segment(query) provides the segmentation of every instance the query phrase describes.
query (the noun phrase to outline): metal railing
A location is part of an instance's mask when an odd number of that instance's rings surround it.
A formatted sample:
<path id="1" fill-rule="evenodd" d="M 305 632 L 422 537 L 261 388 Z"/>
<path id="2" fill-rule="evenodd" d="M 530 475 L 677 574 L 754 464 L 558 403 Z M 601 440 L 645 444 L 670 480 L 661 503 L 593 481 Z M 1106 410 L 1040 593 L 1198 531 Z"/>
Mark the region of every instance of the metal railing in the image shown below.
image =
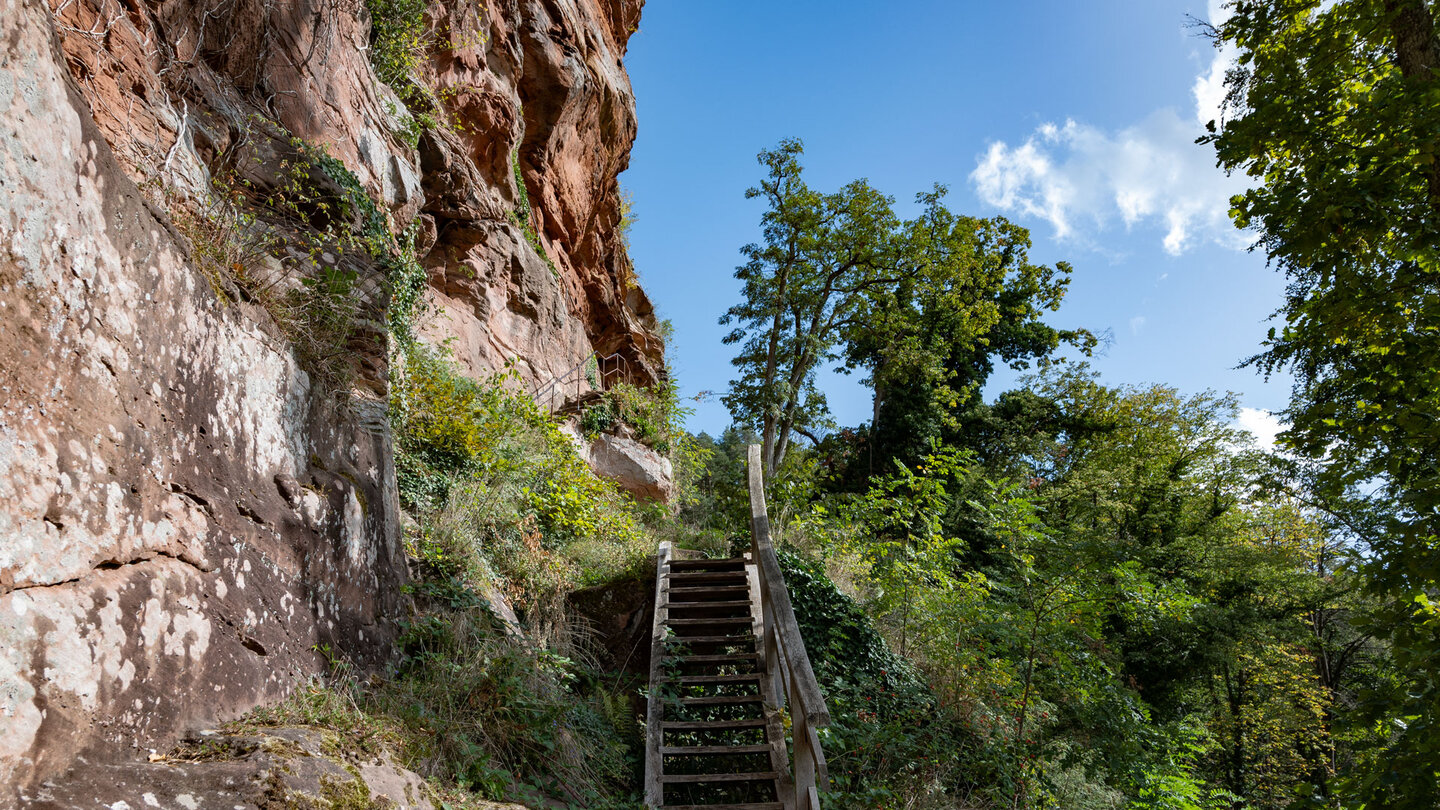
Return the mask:
<path id="1" fill-rule="evenodd" d="M 592 351 L 586 358 L 563 374 L 537 387 L 531 394 L 533 400 L 553 414 L 589 391 L 606 391 L 616 382 L 629 378 L 628 360 L 618 352 L 602 356 Z"/>
<path id="2" fill-rule="evenodd" d="M 805 810 L 819 810 L 819 793 L 829 788 L 828 770 L 817 730 L 829 726 L 830 716 L 807 654 L 771 538 L 764 491 L 760 445 L 749 445 L 748 478 L 751 507 L 752 557 L 758 577 L 763 621 L 763 652 L 769 689 L 764 691 L 778 704 L 769 709 L 788 708 L 793 742 L 792 769 L 796 806 Z"/>

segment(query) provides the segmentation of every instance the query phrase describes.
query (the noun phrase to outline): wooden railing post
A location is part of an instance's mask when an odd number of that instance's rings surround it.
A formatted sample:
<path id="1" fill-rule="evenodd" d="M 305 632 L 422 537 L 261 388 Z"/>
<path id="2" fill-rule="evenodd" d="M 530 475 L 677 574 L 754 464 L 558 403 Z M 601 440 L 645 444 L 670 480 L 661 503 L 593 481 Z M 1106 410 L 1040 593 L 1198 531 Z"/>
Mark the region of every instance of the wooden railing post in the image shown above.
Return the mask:
<path id="1" fill-rule="evenodd" d="M 829 714 L 805 648 L 772 541 L 764 492 L 760 445 L 750 445 L 748 456 L 748 475 L 752 528 L 752 559 L 757 570 L 764 621 L 765 677 L 770 686 L 770 694 L 789 707 L 792 733 L 794 794 L 799 807 L 814 810 L 819 808 L 818 792 L 828 789 L 828 772 L 817 730 L 829 725 Z"/>
<path id="2" fill-rule="evenodd" d="M 650 672 L 650 693 L 647 700 L 647 744 L 646 748 L 644 801 L 647 808 L 659 808 L 663 803 L 662 764 L 661 745 L 662 741 L 663 695 L 656 693 L 657 685 L 660 681 L 659 672 L 664 657 L 663 632 L 668 616 L 668 577 L 669 565 L 672 554 L 672 545 L 670 541 L 660 543 L 656 569 L 656 579 Z"/>

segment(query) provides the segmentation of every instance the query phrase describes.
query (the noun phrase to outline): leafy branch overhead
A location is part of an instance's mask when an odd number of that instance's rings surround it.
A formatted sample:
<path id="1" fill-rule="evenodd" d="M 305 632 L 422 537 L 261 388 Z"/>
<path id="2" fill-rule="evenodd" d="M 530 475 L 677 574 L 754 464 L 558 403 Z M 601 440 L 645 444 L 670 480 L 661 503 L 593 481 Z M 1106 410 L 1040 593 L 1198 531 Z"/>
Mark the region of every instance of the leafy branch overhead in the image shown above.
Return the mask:
<path id="1" fill-rule="evenodd" d="M 1315 484 L 1326 499 L 1364 504 L 1372 588 L 1390 602 L 1375 628 L 1392 639 L 1396 662 L 1409 678 L 1373 693 L 1366 706 L 1374 722 L 1397 730 L 1389 745 L 1352 772 L 1350 788 L 1368 807 L 1429 808 L 1440 802 L 1440 739 L 1432 731 L 1440 716 L 1440 557 L 1434 553 L 1440 530 L 1440 290 L 1440 49 L 1433 3 L 1422 0 L 1349 0 L 1334 2 L 1232 2 L 1230 16 L 1213 32 L 1217 40 L 1238 48 L 1239 61 L 1228 77 L 1227 119 L 1211 123 L 1208 137 L 1223 168 L 1248 174 L 1255 187 L 1232 200 L 1234 222 L 1259 234 L 1258 245 L 1290 279 L 1280 325 L 1251 363 L 1267 373 L 1290 369 L 1296 377 L 1284 440 L 1293 451 L 1317 462 Z M 1356 488 L 1373 491 L 1355 498 Z"/>

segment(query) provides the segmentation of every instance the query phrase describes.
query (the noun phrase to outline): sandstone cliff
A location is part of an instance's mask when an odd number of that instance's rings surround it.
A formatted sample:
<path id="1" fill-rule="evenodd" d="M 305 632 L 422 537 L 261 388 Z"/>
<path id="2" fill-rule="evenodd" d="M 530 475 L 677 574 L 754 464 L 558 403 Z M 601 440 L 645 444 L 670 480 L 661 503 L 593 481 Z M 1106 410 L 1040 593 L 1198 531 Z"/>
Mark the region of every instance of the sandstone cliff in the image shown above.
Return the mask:
<path id="1" fill-rule="evenodd" d="M 368 258 L 282 244 L 305 228 L 266 223 L 266 250 L 301 270 L 266 284 L 303 290 L 331 268 L 354 274 L 357 304 L 340 391 L 294 343 L 258 286 L 217 267 L 183 222 L 212 197 L 221 174 L 250 194 L 284 198 L 304 223 L 373 208 L 389 235 L 406 234 L 428 278 L 432 306 L 419 328 L 477 373 L 514 359 L 524 385 L 537 386 L 596 352 L 622 354 L 633 382 L 652 383 L 664 366 L 650 305 L 634 281 L 617 228 L 622 217 L 617 183 L 635 133 L 634 102 L 621 61 L 640 12 L 639 0 L 501 0 L 489 5 L 443 0 L 425 12 L 426 58 L 415 73 L 425 101 L 401 100 L 369 63 L 370 14 L 355 0 L 0 0 L 0 560 L 0 785 L 27 790 L 78 762 L 131 757 L 171 743 L 183 732 L 276 698 L 323 667 L 322 649 L 373 665 L 388 656 L 405 575 L 385 404 L 388 353 L 377 318 L 385 303 L 385 267 Z M 318 191 L 288 197 L 299 164 L 318 155 L 339 159 L 340 168 L 303 176 Z M 364 198 L 346 197 L 353 180 Z"/>

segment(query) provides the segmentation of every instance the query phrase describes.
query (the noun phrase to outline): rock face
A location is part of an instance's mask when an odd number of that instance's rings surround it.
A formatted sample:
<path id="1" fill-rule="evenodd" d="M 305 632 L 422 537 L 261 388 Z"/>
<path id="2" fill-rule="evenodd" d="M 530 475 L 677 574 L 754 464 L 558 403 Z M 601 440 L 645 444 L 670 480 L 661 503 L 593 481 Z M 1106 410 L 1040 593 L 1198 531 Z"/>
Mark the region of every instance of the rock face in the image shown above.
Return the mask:
<path id="1" fill-rule="evenodd" d="M 638 498 L 668 503 L 674 493 L 672 462 L 654 450 L 632 439 L 605 434 L 596 438 L 588 447 L 587 460 L 596 474 L 616 482 L 619 486 Z"/>
<path id="2" fill-rule="evenodd" d="M 457 357 L 478 373 L 514 359 L 526 385 L 539 385 L 596 352 L 626 355 L 633 382 L 652 383 L 664 364 L 650 306 L 633 280 L 620 238 L 617 172 L 624 168 L 635 131 L 633 100 L 620 61 L 641 9 L 637 0 L 499 0 L 484 6 L 464 0 L 432 4 L 427 28 L 437 36 L 418 80 L 433 92 L 435 125 L 412 140 L 403 103 L 376 78 L 366 58 L 370 19 L 361 0 L 0 0 L 0 787 L 0 803 L 83 762 L 94 765 L 165 748 L 183 733 L 276 699 L 323 668 L 322 650 L 376 667 L 389 655 L 405 574 L 384 397 L 387 375 L 383 331 L 362 334 L 352 390 L 336 394 L 310 375 L 268 311 L 199 269 L 199 245 L 175 228 L 175 213 L 211 195 L 211 178 L 227 168 L 254 193 L 281 194 L 299 143 L 338 158 L 397 233 L 411 227 L 436 307 L 422 331 L 435 340 L 453 339 Z M 510 156 L 524 176 L 542 257 L 512 213 L 521 205 Z M 383 305 L 383 271 L 361 266 L 371 309 Z"/>
<path id="3" fill-rule="evenodd" d="M 552 404 L 558 408 L 589 393 L 590 385 L 576 369 L 592 354 L 621 356 L 623 363 L 608 363 L 631 382 L 650 386 L 665 372 L 654 309 L 638 284 L 618 234 L 621 212 L 617 174 L 625 169 L 636 131 L 633 94 L 621 63 L 629 36 L 637 28 L 642 3 L 631 0 L 567 0 L 540 2 L 493 3 L 485 15 L 463 2 L 432 10 L 432 26 L 444 38 L 424 77 L 465 127 L 427 131 L 418 146 L 426 199 L 419 218 L 426 245 L 433 306 L 423 331 L 437 341 L 448 340 L 458 356 L 476 375 L 500 368 L 512 358 L 523 384 L 533 391 L 556 378 L 573 379 Z M 639 497 L 667 502 L 674 492 L 669 461 L 640 443 L 619 439 L 576 446 L 595 470 Z M 517 223 L 526 197 L 533 211 L 531 223 L 542 249 L 536 252 Z"/>
<path id="4" fill-rule="evenodd" d="M 392 808 L 396 810 L 433 810 L 437 805 L 427 784 L 418 775 L 395 764 L 383 754 L 341 754 L 355 748 L 353 742 L 313 728 L 264 728 L 248 734 L 206 733 L 188 741 L 172 754 L 146 762 L 82 763 L 65 779 L 26 794 L 26 804 L 40 810 L 89 810 L 98 804 L 111 808 L 212 808 L 228 810 L 286 807 L 309 808 Z M 472 800 L 468 805 L 479 810 L 525 810 L 522 806 Z"/>
<path id="5" fill-rule="evenodd" d="M 422 136 L 419 151 L 426 189 L 422 233 L 435 235 L 425 261 L 434 291 L 435 312 L 425 331 L 439 339 L 454 338 L 457 356 L 477 372 L 495 369 L 514 357 L 522 379 L 533 388 L 567 372 L 593 353 L 624 355 L 633 382 L 653 384 L 664 365 L 653 309 L 638 285 L 618 234 L 621 212 L 617 174 L 625 169 L 636 131 L 633 94 L 621 64 L 628 38 L 638 24 L 641 3 L 630 0 L 603 0 L 547 2 L 503 0 L 485 8 L 461 2 L 433 10 L 433 24 L 444 40 L 427 70 L 426 81 L 447 104 L 448 113 L 465 123 L 459 130 L 435 129 Z M 520 224 L 527 197 L 532 211 L 530 221 L 544 254 L 531 247 Z"/>
<path id="6" fill-rule="evenodd" d="M 223 306 L 116 162 L 65 70 L 45 5 L 6 0 L 0 6 L 0 112 L 0 308 L 0 559 L 0 784 L 19 786 L 56 774 L 84 751 L 103 757 L 162 745 L 187 727 L 273 699 L 320 666 L 317 644 L 374 665 L 394 631 L 386 617 L 398 615 L 404 563 L 395 529 L 396 503 L 385 430 L 365 430 L 354 414 L 317 395 L 289 352 L 243 305 Z"/>

